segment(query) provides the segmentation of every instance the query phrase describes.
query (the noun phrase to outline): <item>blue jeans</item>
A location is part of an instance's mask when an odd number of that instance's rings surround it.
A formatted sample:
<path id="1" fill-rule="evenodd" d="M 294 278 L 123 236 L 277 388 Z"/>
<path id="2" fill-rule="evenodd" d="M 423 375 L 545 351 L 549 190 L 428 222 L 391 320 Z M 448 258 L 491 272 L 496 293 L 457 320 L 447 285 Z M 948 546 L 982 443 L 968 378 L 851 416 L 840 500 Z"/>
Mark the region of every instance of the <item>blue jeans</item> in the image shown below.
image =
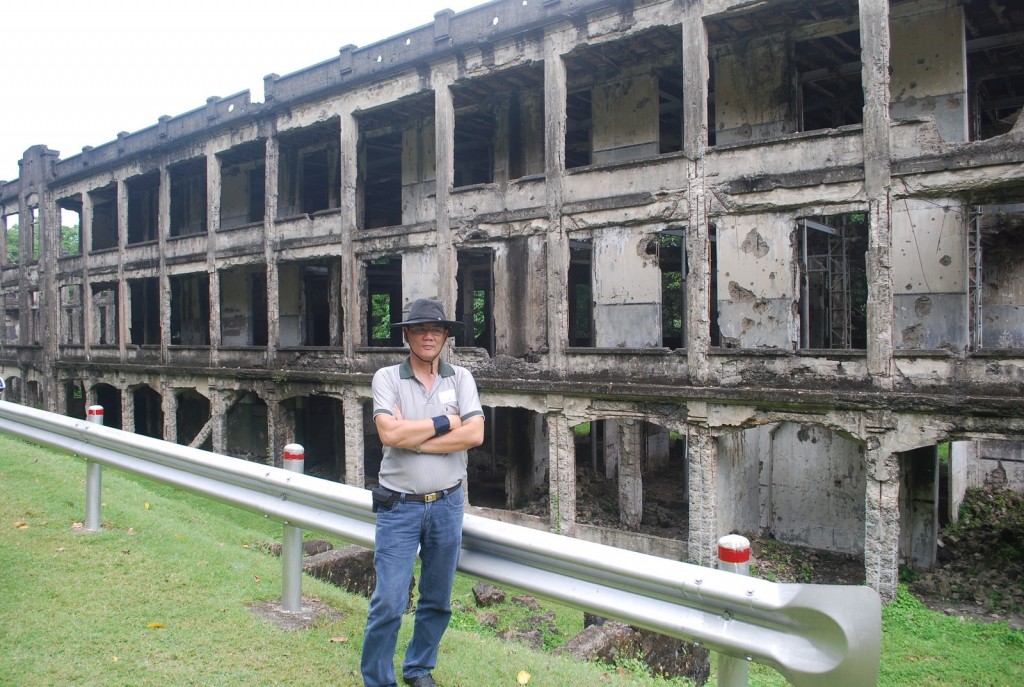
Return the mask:
<path id="1" fill-rule="evenodd" d="M 377 511 L 374 564 L 376 575 L 376 586 L 371 598 L 363 642 L 361 668 L 365 687 L 391 687 L 396 685 L 394 657 L 401 620 L 409 601 L 409 590 L 418 548 L 421 561 L 421 572 L 413 633 L 402 667 L 403 677 L 414 678 L 431 672 L 436 664 L 439 645 L 451 617 L 450 597 L 461 547 L 464 503 L 464 489 L 460 489 L 444 498 L 430 503 L 403 502 L 396 500 L 392 507 Z"/>

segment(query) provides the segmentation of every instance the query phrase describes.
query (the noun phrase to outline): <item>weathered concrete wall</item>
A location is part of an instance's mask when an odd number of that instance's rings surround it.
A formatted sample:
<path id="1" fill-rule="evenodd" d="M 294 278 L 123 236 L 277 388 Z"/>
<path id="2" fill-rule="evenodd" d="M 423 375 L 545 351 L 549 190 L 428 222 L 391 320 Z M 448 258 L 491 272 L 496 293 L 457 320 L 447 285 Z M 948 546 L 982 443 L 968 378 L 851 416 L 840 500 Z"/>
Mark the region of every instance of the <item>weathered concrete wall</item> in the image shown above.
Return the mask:
<path id="1" fill-rule="evenodd" d="M 894 204 L 892 211 L 893 233 L 893 270 L 898 280 L 895 284 L 895 330 L 897 347 L 922 349 L 946 348 L 956 351 L 966 348 L 968 333 L 963 325 L 967 300 L 966 269 L 966 218 L 962 204 L 955 201 L 904 199 Z"/>
<path id="2" fill-rule="evenodd" d="M 789 73 L 788 43 L 775 38 L 747 41 L 740 52 L 723 52 L 714 59 L 716 144 L 744 143 L 774 137 L 795 130 L 788 105 Z"/>
<path id="3" fill-rule="evenodd" d="M 660 345 L 661 323 L 661 277 L 656 258 L 649 250 L 651 239 L 649 235 L 632 228 L 608 229 L 593 239 L 594 306 L 595 338 L 597 346 L 612 348 L 619 347 L 640 348 Z"/>
<path id="4" fill-rule="evenodd" d="M 894 119 L 922 116 L 933 118 L 943 139 L 948 142 L 967 141 L 967 78 L 965 56 L 965 29 L 962 7 L 931 9 L 914 15 L 893 17 L 890 27 L 892 38 L 891 112 Z"/>
<path id="5" fill-rule="evenodd" d="M 863 449 L 855 443 L 823 428 L 787 422 L 776 425 L 767 425 L 744 431 L 728 441 L 720 441 L 719 482 L 728 484 L 729 489 L 719 488 L 719 501 L 724 515 L 729 512 L 738 522 L 730 525 L 729 529 L 754 529 L 782 541 L 812 548 L 859 554 L 863 552 L 865 470 Z M 757 503 L 757 513 L 753 512 L 752 503 Z M 729 475 L 730 468 L 735 470 L 736 475 Z"/>
<path id="6" fill-rule="evenodd" d="M 794 313 L 794 256 L 791 240 L 794 224 L 790 218 L 780 215 L 726 216 L 716 222 L 717 236 L 719 326 L 724 346 L 744 348 L 772 348 L 793 349 L 798 341 L 797 323 Z"/>
<path id="7" fill-rule="evenodd" d="M 658 109 L 659 99 L 657 77 L 653 74 L 645 74 L 602 84 L 594 88 L 592 104 L 593 122 L 593 162 L 597 164 L 627 161 L 656 155 L 658 151 Z"/>

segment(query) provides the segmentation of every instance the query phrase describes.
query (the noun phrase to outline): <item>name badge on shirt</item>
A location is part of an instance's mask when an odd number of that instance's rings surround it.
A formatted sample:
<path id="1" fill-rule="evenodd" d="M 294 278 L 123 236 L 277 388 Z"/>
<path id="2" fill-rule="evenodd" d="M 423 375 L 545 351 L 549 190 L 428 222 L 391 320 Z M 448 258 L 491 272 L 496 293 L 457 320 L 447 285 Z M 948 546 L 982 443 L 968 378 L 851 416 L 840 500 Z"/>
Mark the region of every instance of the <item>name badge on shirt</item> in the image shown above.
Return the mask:
<path id="1" fill-rule="evenodd" d="M 448 404 L 455 403 L 457 398 L 456 393 L 454 389 L 447 389 L 439 392 L 438 401 L 443 404 Z"/>

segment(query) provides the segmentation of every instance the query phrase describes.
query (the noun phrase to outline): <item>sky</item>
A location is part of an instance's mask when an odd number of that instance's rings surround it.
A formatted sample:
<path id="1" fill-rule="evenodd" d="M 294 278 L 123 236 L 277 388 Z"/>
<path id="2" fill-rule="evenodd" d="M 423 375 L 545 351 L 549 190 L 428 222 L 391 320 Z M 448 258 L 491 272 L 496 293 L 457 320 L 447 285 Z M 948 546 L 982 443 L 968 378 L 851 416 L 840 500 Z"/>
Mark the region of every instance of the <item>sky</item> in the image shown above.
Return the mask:
<path id="1" fill-rule="evenodd" d="M 253 102 L 263 102 L 263 76 L 272 73 L 284 75 L 337 56 L 339 48 L 350 43 L 362 47 L 404 31 L 432 23 L 436 12 L 446 8 L 459 12 L 483 4 L 486 0 L 161 0 L 15 0 L 4 5 L 0 45 L 0 180 L 18 178 L 18 164 L 27 148 L 40 143 L 60 152 L 63 159 L 80 153 L 84 146 L 97 146 L 115 139 L 120 131 L 134 132 L 156 124 L 160 115 L 178 115 L 203 106 L 209 96 L 225 97 L 248 89 Z"/>

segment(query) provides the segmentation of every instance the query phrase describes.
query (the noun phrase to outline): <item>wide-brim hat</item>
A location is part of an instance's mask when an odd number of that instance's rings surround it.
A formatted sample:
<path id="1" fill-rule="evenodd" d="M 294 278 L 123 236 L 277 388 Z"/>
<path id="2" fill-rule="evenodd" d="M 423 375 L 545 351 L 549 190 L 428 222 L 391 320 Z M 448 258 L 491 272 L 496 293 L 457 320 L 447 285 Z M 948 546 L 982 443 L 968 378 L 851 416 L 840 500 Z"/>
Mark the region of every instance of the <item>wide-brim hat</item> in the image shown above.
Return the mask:
<path id="1" fill-rule="evenodd" d="M 461 332 L 463 328 L 463 323 L 446 318 L 442 304 L 438 301 L 433 299 L 418 299 L 413 303 L 405 320 L 390 325 L 392 329 L 405 327 L 418 324 L 441 324 L 451 331 L 457 329 Z"/>

